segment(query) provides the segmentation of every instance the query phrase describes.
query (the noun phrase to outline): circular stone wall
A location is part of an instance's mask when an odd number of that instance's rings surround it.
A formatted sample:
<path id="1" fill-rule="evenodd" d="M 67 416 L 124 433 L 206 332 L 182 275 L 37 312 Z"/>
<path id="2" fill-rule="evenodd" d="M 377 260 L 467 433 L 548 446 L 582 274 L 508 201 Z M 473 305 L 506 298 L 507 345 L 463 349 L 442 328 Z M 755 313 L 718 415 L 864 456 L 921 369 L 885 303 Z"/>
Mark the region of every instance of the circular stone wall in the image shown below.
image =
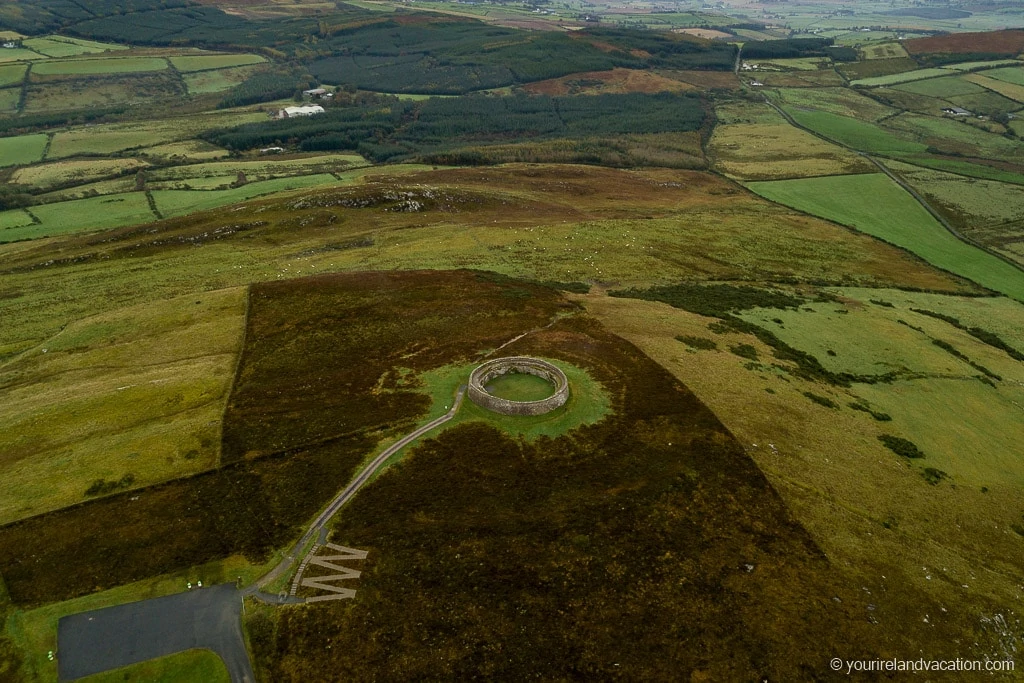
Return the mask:
<path id="1" fill-rule="evenodd" d="M 470 399 L 479 406 L 501 414 L 514 416 L 539 415 L 550 412 L 565 404 L 569 397 L 569 384 L 566 376 L 559 368 L 548 362 L 539 359 L 527 357 L 508 357 L 488 361 L 477 367 L 470 375 L 467 392 Z M 542 378 L 552 383 L 556 389 L 552 395 L 539 401 L 515 401 L 498 397 L 487 392 L 486 388 L 487 383 L 494 378 L 512 372 L 531 374 Z"/>

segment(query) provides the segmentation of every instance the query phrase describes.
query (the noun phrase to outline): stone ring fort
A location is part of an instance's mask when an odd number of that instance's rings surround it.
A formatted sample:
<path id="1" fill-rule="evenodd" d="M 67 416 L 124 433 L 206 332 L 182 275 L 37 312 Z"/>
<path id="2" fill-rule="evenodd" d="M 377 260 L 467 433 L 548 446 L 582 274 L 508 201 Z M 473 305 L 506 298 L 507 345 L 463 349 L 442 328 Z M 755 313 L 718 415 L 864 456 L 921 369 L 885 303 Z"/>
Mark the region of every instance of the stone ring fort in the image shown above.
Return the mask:
<path id="1" fill-rule="evenodd" d="M 467 392 L 469 397 L 475 404 L 497 413 L 516 416 L 537 415 L 548 413 L 565 404 L 569 397 L 569 382 L 564 372 L 549 362 L 535 358 L 518 356 L 495 359 L 481 364 L 470 375 Z M 516 401 L 496 396 L 487 391 L 486 386 L 492 379 L 510 373 L 522 373 L 534 375 L 546 380 L 554 386 L 554 393 L 546 398 L 534 401 Z"/>

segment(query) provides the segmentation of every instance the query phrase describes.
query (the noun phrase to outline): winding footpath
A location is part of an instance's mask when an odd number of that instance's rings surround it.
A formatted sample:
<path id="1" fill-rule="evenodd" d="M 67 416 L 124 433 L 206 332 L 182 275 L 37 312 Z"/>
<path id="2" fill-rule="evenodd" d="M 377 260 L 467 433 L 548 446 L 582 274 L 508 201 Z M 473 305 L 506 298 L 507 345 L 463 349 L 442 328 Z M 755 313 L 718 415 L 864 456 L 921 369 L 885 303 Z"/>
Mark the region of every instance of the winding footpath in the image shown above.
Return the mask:
<path id="1" fill-rule="evenodd" d="M 952 226 L 946 218 L 942 215 L 920 194 L 899 176 L 893 172 L 881 162 L 869 154 L 838 141 L 834 140 L 800 124 L 787 112 L 764 95 L 764 101 L 784 118 L 790 125 L 809 133 L 822 140 L 845 149 L 858 155 L 872 163 L 882 172 L 909 194 L 941 225 L 957 239 L 1003 261 L 1017 269 L 1024 271 L 1021 265 L 1012 259 L 980 243 L 965 235 Z"/>
<path id="2" fill-rule="evenodd" d="M 451 420 L 458 410 L 465 396 L 466 386 L 459 386 L 453 405 L 448 412 L 407 435 L 387 448 L 362 470 L 342 492 L 338 494 L 312 523 L 305 533 L 291 548 L 288 553 L 277 566 L 250 586 L 242 591 L 242 595 L 251 595 L 266 602 L 278 603 L 287 602 L 304 602 L 299 598 L 285 597 L 264 593 L 259 590 L 285 575 L 301 554 L 306 545 L 317 535 L 326 531 L 326 524 L 340 508 L 346 504 L 373 476 L 389 458 L 413 441 L 430 431 Z"/>

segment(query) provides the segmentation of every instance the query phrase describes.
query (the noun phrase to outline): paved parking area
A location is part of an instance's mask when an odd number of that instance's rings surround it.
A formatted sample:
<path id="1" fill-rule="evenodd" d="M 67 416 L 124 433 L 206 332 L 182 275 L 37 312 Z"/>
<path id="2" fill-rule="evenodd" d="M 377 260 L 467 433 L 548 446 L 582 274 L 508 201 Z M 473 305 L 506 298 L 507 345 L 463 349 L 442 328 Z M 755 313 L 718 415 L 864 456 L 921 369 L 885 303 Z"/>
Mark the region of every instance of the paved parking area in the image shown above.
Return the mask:
<path id="1" fill-rule="evenodd" d="M 242 634 L 240 616 L 242 602 L 241 595 L 231 583 L 67 616 L 58 621 L 58 679 L 65 681 L 194 648 L 207 648 L 218 654 L 226 664 L 233 683 L 254 683 L 255 679 Z"/>

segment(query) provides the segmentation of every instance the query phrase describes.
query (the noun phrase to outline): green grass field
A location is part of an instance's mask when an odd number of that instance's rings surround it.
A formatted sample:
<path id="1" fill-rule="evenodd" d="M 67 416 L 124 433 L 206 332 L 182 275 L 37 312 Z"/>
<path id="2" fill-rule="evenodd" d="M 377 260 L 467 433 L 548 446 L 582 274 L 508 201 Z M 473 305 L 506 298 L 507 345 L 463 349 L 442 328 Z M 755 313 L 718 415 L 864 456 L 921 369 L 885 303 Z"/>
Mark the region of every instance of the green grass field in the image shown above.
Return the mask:
<path id="1" fill-rule="evenodd" d="M 1017 67 L 993 69 L 985 71 L 984 75 L 990 78 L 1018 85 L 1024 86 L 1024 67 L 1018 66 Z"/>
<path id="2" fill-rule="evenodd" d="M 554 389 L 553 384 L 545 379 L 526 373 L 509 373 L 492 379 L 485 387 L 488 393 L 501 398 L 516 401 L 537 401 L 552 396 Z"/>
<path id="3" fill-rule="evenodd" d="M 279 159 L 268 157 L 255 161 L 230 161 L 194 164 L 164 168 L 154 171 L 151 176 L 154 180 L 171 180 L 200 178 L 206 176 L 229 176 L 243 171 L 250 179 L 290 175 L 321 173 L 327 170 L 342 170 L 352 166 L 364 166 L 370 163 L 357 154 L 343 153 L 328 153 L 321 155 L 287 159 Z"/>
<path id="4" fill-rule="evenodd" d="M 971 178 L 896 162 L 887 162 L 888 166 L 899 174 L 934 206 L 940 208 L 957 229 L 972 239 L 1019 262 L 1024 266 L 1024 250 L 1020 241 L 1020 226 L 1024 219 L 1024 189 L 1021 185 Z"/>
<path id="5" fill-rule="evenodd" d="M 13 49 L 4 49 L 0 50 L 0 63 L 24 61 L 30 61 L 46 59 L 46 56 L 28 49 L 19 48 Z"/>
<path id="6" fill-rule="evenodd" d="M 21 88 L 8 88 L 4 89 L 0 89 L 0 111 L 15 111 L 18 107 L 20 100 L 21 92 Z"/>
<path id="7" fill-rule="evenodd" d="M 990 78 L 986 75 L 981 73 L 972 73 L 964 76 L 964 78 L 983 87 L 1020 103 L 1024 103 L 1024 86 L 1009 81 Z"/>
<path id="8" fill-rule="evenodd" d="M 5 407 L 0 422 L 0 468 L 6 486 L 0 493 L 0 524 L 71 505 L 87 499 L 86 491 L 96 480 L 115 482 L 130 474 L 134 489 L 206 470 L 218 464 L 220 449 L 219 423 L 241 345 L 246 292 L 241 287 L 178 298 L 101 315 L 69 324 L 65 330 L 29 351 L 0 366 L 0 401 Z M 56 465 L 63 473 L 58 481 L 49 476 Z M 21 387 L 26 381 L 34 387 L 29 393 Z"/>
<path id="9" fill-rule="evenodd" d="M 177 56 L 168 58 L 172 65 L 179 71 L 184 73 L 189 72 L 222 69 L 264 63 L 266 58 L 253 54 L 223 54 L 220 55 Z"/>
<path id="10" fill-rule="evenodd" d="M 844 224 L 909 250 L 934 265 L 972 280 L 984 286 L 1024 301 L 1024 278 L 1018 269 L 986 253 L 959 240 L 941 226 L 909 195 L 882 173 L 805 179 L 746 183 L 751 190 L 773 201 Z"/>
<path id="11" fill-rule="evenodd" d="M 943 98 L 954 95 L 977 94 L 985 91 L 985 89 L 958 76 L 948 76 L 936 78 L 896 85 L 894 88 L 901 91 L 913 93 L 935 98 Z"/>
<path id="12" fill-rule="evenodd" d="M 24 64 L 9 64 L 0 66 L 0 87 L 12 85 L 20 83 L 23 79 L 28 67 Z"/>
<path id="13" fill-rule="evenodd" d="M 124 681 L 145 681 L 149 683 L 191 683 L 199 681 L 206 683 L 229 683 L 230 677 L 226 667 L 218 655 L 209 650 L 201 649 L 194 649 L 185 652 L 167 656 L 118 669 L 78 679 L 80 683 L 120 683 Z"/>
<path id="14" fill-rule="evenodd" d="M 906 153 L 925 152 L 927 145 L 895 134 L 876 125 L 856 119 L 822 111 L 801 109 L 796 107 L 785 107 L 786 111 L 791 115 L 796 122 L 826 137 L 859 150 L 871 153 Z"/>
<path id="15" fill-rule="evenodd" d="M 31 216 L 24 209 L 15 209 L 0 212 L 0 231 L 12 228 L 15 228 L 31 224 L 32 220 Z"/>
<path id="16" fill-rule="evenodd" d="M 166 143 L 188 140 L 204 130 L 266 120 L 266 115 L 260 112 L 221 112 L 199 116 L 159 119 L 152 121 L 106 124 L 74 128 L 56 133 L 48 155 L 49 160 L 82 154 L 110 154 L 131 149 L 156 147 Z"/>
<path id="17" fill-rule="evenodd" d="M 790 108 L 807 108 L 831 113 L 864 121 L 874 121 L 894 114 L 897 110 L 882 104 L 849 88 L 796 88 L 778 90 L 778 103 Z"/>
<path id="18" fill-rule="evenodd" d="M 52 75 L 65 75 L 72 76 L 95 75 L 159 71 L 169 68 L 166 59 L 158 57 L 119 57 L 73 60 L 50 60 L 38 63 L 33 66 L 33 73 L 41 76 Z"/>
<path id="19" fill-rule="evenodd" d="M 901 73 L 878 76 L 851 81 L 852 86 L 866 87 L 883 86 L 891 85 L 948 75 L 950 71 L 940 68 L 925 68 Z"/>
<path id="20" fill-rule="evenodd" d="M 30 164 L 41 160 L 46 147 L 48 136 L 44 134 L 31 134 L 13 137 L 0 138 L 0 167 Z"/>
<path id="21" fill-rule="evenodd" d="M 869 60 L 838 65 L 838 70 L 851 81 L 913 71 L 919 68 L 917 64 L 912 58 L 901 58 Z"/>
<path id="22" fill-rule="evenodd" d="M 38 164 L 16 170 L 11 177 L 12 183 L 44 190 L 57 186 L 72 183 L 78 184 L 91 182 L 96 179 L 132 171 L 146 166 L 145 162 L 135 159 L 94 159 L 90 160 L 68 160 Z"/>
<path id="23" fill-rule="evenodd" d="M 190 94 L 204 94 L 222 92 L 236 86 L 247 78 L 253 71 L 253 67 L 239 67 L 205 71 L 192 72 L 181 75 Z"/>
<path id="24" fill-rule="evenodd" d="M 128 46 L 108 43 L 100 43 L 92 41 L 61 36 L 46 36 L 38 38 L 30 38 L 23 41 L 24 46 L 48 57 L 55 58 L 70 57 L 85 54 L 103 53 L 101 52 L 128 50 Z"/>
<path id="25" fill-rule="evenodd" d="M 55 58 L 71 57 L 88 53 L 100 52 L 101 50 L 91 49 L 84 46 L 69 42 L 65 42 L 48 38 L 31 38 L 23 41 L 24 46 L 48 57 Z"/>
<path id="26" fill-rule="evenodd" d="M 174 217 L 236 203 L 264 195 L 285 191 L 331 184 L 340 182 L 331 174 L 315 174 L 306 176 L 300 176 L 253 182 L 240 187 L 226 190 L 157 190 L 152 192 L 158 210 L 166 217 Z"/>
<path id="27" fill-rule="evenodd" d="M 907 58 L 908 54 L 901 44 L 894 42 L 892 43 L 887 43 L 869 44 L 860 50 L 865 60 Z"/>
<path id="28" fill-rule="evenodd" d="M 780 116 L 778 124 L 745 123 L 717 125 L 707 148 L 715 168 L 732 177 L 749 180 L 764 180 L 866 172 L 873 171 L 873 166 L 861 157 L 838 146 L 824 141 L 785 122 Z"/>
<path id="29" fill-rule="evenodd" d="M 903 156 L 901 159 L 919 166 L 936 169 L 971 177 L 993 180 L 1020 185 L 1024 183 L 1024 174 L 1015 173 L 994 167 L 951 159 L 944 159 L 921 155 L 919 156 Z"/>
<path id="30" fill-rule="evenodd" d="M 1013 66 L 1020 67 L 1022 62 L 1012 59 L 1006 60 L 974 61 L 946 65 L 942 67 L 949 70 L 958 71 L 984 70 L 988 76 L 988 69 L 1000 67 Z"/>
<path id="31" fill-rule="evenodd" d="M 134 192 L 115 195 L 96 197 L 31 207 L 30 212 L 40 220 L 40 224 L 6 230 L 0 236 L 0 240 L 7 242 L 26 239 L 37 239 L 94 230 L 100 230 L 152 221 L 154 217 L 144 193 Z"/>
<path id="32" fill-rule="evenodd" d="M 887 120 L 884 125 L 892 129 L 914 137 L 923 143 L 944 151 L 968 156 L 1018 162 L 1024 158 L 1024 149 L 1019 142 L 986 131 L 962 121 L 943 117 L 935 117 L 909 113 L 905 113 Z"/>

